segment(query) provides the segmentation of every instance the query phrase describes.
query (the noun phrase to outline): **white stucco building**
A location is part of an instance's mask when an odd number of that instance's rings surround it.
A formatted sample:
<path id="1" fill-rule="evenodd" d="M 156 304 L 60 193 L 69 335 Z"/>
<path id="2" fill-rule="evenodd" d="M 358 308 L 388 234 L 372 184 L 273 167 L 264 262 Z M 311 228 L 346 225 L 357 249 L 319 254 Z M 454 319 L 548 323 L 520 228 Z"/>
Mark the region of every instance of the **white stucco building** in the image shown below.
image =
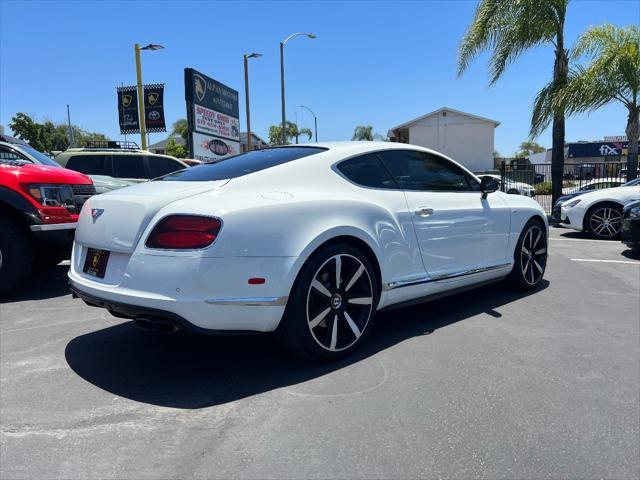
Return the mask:
<path id="1" fill-rule="evenodd" d="M 388 132 L 391 141 L 416 145 L 436 150 L 457 161 L 473 171 L 483 171 L 493 169 L 494 131 L 500 122 L 446 107 L 439 109 L 393 128 Z"/>

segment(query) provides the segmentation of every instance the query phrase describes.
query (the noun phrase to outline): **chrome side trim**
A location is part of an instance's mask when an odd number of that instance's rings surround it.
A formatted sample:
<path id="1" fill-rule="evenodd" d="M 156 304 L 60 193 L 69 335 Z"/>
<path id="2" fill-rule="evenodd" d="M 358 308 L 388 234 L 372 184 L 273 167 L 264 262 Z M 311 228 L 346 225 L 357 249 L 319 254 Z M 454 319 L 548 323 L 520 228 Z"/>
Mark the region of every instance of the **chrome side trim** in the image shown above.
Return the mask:
<path id="1" fill-rule="evenodd" d="M 471 275 L 506 268 L 512 265 L 509 263 L 497 265 L 450 273 L 432 277 L 422 276 L 407 280 L 403 280 L 395 282 L 385 283 L 383 286 L 383 291 L 393 290 L 394 289 L 426 283 L 430 283 L 468 275 Z"/>
<path id="2" fill-rule="evenodd" d="M 410 279 L 395 281 L 397 282 L 391 282 L 383 284 L 382 290 L 385 291 L 403 287 L 416 285 L 424 283 L 431 281 L 429 275 L 423 274 L 425 275 L 419 275 L 414 277 Z"/>
<path id="3" fill-rule="evenodd" d="M 288 300 L 288 296 L 281 297 L 255 297 L 233 298 L 214 298 L 205 300 L 205 303 L 215 305 L 225 305 L 248 306 L 285 306 Z"/>
<path id="4" fill-rule="evenodd" d="M 78 223 L 74 222 L 72 223 L 46 224 L 31 225 L 30 228 L 31 231 L 51 231 L 64 230 L 75 229 Z"/>

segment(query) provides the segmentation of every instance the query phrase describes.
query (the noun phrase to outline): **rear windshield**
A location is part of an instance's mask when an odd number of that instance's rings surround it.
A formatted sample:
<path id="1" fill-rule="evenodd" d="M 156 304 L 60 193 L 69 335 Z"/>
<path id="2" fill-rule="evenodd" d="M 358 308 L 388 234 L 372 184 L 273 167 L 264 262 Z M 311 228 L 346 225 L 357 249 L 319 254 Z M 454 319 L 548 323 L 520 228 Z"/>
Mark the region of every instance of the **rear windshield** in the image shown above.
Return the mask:
<path id="1" fill-rule="evenodd" d="M 279 147 L 253 151 L 224 159 L 215 163 L 204 164 L 191 167 L 165 176 L 157 180 L 166 181 L 211 181 L 236 178 L 305 157 L 323 152 L 327 148 L 311 147 Z"/>

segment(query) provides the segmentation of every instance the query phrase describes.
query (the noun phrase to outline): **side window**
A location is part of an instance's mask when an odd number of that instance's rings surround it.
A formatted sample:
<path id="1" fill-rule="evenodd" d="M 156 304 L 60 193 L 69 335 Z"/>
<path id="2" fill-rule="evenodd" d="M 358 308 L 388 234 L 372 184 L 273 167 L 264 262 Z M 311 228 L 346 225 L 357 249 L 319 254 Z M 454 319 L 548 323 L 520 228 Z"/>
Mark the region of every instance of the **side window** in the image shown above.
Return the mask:
<path id="1" fill-rule="evenodd" d="M 398 187 L 389 173 L 380 160 L 377 155 L 372 153 L 345 160 L 337 165 L 337 169 L 346 177 L 353 182 L 361 186 L 384 189 L 394 189 Z"/>
<path id="2" fill-rule="evenodd" d="M 169 158 L 162 157 L 158 156 L 147 156 L 148 160 L 151 178 L 157 178 L 176 171 L 181 170 L 185 167 L 176 161 Z"/>
<path id="3" fill-rule="evenodd" d="M 441 157 L 423 152 L 408 150 L 393 150 L 379 153 L 385 165 L 389 170 L 400 187 L 409 190 L 442 191 L 468 191 L 472 190 L 467 173 L 456 165 Z"/>
<path id="4" fill-rule="evenodd" d="M 113 162 L 114 176 L 120 178 L 134 178 L 138 179 L 143 178 L 149 178 L 145 172 L 144 163 L 144 157 L 141 155 L 113 155 Z"/>
<path id="5" fill-rule="evenodd" d="M 0 147 L 0 159 L 5 160 L 33 163 L 27 159 L 16 152 L 8 148 Z"/>
<path id="6" fill-rule="evenodd" d="M 66 165 L 66 168 L 80 172 L 80 173 L 98 175 L 112 175 L 109 163 L 109 157 L 105 155 L 76 155 L 69 158 Z"/>
<path id="7" fill-rule="evenodd" d="M 585 186 L 580 190 L 594 190 L 596 188 L 596 184 L 590 184 Z M 598 188 L 600 188 L 599 186 Z"/>

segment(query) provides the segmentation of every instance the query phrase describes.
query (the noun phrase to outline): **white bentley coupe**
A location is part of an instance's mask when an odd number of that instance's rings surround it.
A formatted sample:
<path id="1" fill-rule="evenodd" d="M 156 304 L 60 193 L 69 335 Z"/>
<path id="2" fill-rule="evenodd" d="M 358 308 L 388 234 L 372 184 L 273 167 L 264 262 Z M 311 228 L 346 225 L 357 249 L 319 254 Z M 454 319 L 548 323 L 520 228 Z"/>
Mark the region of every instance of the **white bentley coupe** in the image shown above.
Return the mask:
<path id="1" fill-rule="evenodd" d="M 454 161 L 428 149 L 396 143 L 346 142 L 269 148 L 182 170 L 149 182 L 93 197 L 86 202 L 79 218 L 69 276 L 72 292 L 90 305 L 108 309 L 114 316 L 133 319 L 142 328 L 170 331 L 185 330 L 204 332 L 275 332 L 290 349 L 310 358 L 332 360 L 352 352 L 370 331 L 376 311 L 460 291 L 506 278 L 516 287 L 534 290 L 540 283 L 546 268 L 548 224 L 542 208 L 531 198 L 498 192 L 495 179 L 479 179 Z"/>

